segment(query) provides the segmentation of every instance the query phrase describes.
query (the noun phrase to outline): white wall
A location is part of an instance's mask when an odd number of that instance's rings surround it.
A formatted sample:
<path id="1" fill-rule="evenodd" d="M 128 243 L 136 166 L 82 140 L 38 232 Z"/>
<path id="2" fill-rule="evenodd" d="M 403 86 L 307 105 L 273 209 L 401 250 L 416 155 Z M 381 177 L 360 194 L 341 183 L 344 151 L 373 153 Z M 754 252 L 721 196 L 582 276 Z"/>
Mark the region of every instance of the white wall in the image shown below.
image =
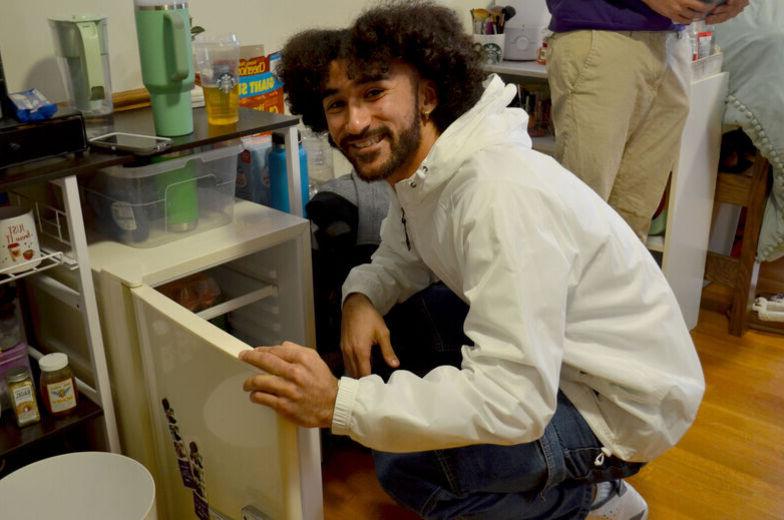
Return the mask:
<path id="1" fill-rule="evenodd" d="M 47 18 L 53 16 L 68 16 L 74 14 L 96 14 L 108 17 L 110 61 L 113 91 L 117 92 L 142 87 L 133 14 L 133 0 L 0 0 L 0 51 L 10 91 L 16 91 L 36 87 L 52 100 L 61 102 L 66 97 L 53 53 L 53 45 Z M 339 27 L 347 25 L 364 7 L 375 4 L 372 0 L 190 0 L 190 10 L 195 24 L 202 25 L 211 33 L 235 32 L 243 43 L 262 43 L 268 52 L 279 49 L 288 37 L 303 29 L 313 27 Z M 470 20 L 469 9 L 483 3 L 467 0 L 441 0 L 442 3 L 457 10 L 467 29 Z"/>

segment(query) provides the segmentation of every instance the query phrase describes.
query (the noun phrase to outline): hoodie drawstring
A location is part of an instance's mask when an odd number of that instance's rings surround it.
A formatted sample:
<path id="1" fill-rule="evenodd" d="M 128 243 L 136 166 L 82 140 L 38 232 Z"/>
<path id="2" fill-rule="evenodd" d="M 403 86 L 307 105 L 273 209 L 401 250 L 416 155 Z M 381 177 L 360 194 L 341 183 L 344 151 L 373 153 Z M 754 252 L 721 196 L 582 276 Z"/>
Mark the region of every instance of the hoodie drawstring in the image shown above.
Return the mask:
<path id="1" fill-rule="evenodd" d="M 401 220 L 404 230 L 405 239 L 407 248 L 410 252 L 411 249 L 409 236 L 407 230 L 406 222 L 407 222 L 405 215 L 405 210 L 401 208 L 402 214 Z"/>

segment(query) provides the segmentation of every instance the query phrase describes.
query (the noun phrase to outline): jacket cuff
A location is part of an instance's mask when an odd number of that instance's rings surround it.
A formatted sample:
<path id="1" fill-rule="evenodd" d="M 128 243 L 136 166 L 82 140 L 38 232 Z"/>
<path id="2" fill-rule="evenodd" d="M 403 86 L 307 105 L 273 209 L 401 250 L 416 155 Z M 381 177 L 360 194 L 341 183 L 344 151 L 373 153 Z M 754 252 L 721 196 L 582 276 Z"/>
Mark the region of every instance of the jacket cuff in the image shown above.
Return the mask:
<path id="1" fill-rule="evenodd" d="M 359 386 L 359 381 L 355 379 L 346 377 L 342 377 L 339 383 L 338 392 L 335 405 L 331 430 L 333 434 L 340 435 L 350 435 L 350 428 L 351 414 Z"/>
<path id="2" fill-rule="evenodd" d="M 349 274 L 341 288 L 342 294 L 341 307 L 345 302 L 346 298 L 353 293 L 359 293 L 363 294 L 368 297 L 372 302 L 372 298 L 369 292 L 373 292 L 367 289 L 366 284 L 362 284 L 361 280 L 352 279 L 351 275 Z"/>
<path id="3" fill-rule="evenodd" d="M 387 303 L 377 289 L 377 285 L 366 281 L 362 275 L 357 275 L 352 277 L 350 273 L 342 287 L 342 292 L 341 309 L 345 302 L 346 298 L 353 293 L 360 293 L 367 297 L 379 313 L 385 315 L 395 303 L 394 301 Z"/>

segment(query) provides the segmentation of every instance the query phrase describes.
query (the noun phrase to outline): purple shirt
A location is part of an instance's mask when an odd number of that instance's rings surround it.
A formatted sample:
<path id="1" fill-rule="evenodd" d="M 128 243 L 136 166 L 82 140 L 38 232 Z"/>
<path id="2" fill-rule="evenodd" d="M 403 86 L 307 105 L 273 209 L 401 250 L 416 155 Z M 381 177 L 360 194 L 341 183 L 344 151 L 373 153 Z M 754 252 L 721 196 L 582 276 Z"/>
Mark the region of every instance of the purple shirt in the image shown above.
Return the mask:
<path id="1" fill-rule="evenodd" d="M 623 31 L 656 31 L 679 30 L 683 27 L 675 24 L 669 19 L 653 11 L 641 0 L 546 0 L 552 18 L 549 28 L 554 32 L 563 32 L 581 29 L 589 29 Z"/>

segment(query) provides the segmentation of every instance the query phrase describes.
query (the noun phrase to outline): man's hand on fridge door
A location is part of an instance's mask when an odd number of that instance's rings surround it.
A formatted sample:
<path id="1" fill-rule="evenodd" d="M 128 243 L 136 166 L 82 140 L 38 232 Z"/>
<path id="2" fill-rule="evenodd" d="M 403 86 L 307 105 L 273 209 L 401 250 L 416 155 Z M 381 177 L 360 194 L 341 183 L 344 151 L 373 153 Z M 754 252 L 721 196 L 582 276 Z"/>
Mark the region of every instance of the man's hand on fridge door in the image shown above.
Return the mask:
<path id="1" fill-rule="evenodd" d="M 244 390 L 250 392 L 251 401 L 271 408 L 296 424 L 306 427 L 331 427 L 334 408 L 338 390 L 338 381 L 316 351 L 290 342 L 285 342 L 281 345 L 270 347 L 258 347 L 252 350 L 244 350 L 238 355 L 241 360 L 260 369 L 265 372 L 247 378 L 243 385 Z"/>

